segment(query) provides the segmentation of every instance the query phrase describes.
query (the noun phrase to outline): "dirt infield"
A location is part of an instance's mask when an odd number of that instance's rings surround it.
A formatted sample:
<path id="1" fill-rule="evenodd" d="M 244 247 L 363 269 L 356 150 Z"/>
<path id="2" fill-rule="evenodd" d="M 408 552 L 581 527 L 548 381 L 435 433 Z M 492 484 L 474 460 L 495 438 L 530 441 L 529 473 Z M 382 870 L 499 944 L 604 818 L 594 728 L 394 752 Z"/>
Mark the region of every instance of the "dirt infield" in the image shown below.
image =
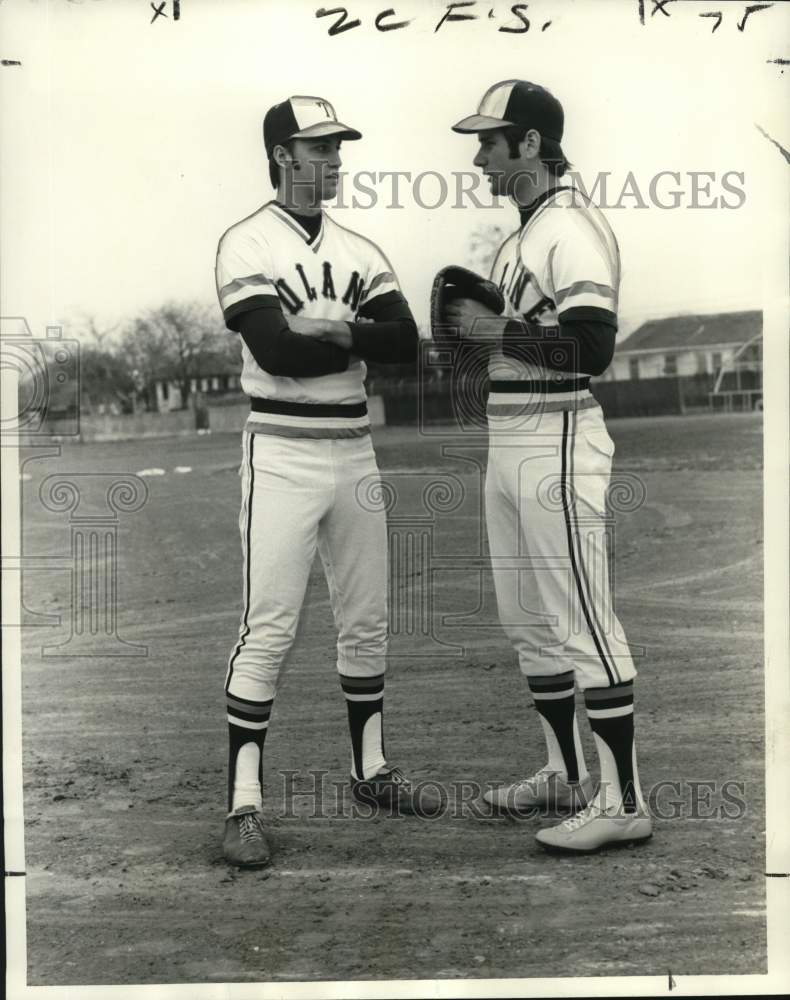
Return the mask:
<path id="1" fill-rule="evenodd" d="M 296 645 L 287 666 L 267 743 L 267 811 L 277 854 L 270 869 L 253 874 L 228 871 L 219 852 L 225 793 L 222 680 L 240 609 L 239 440 L 233 436 L 78 446 L 63 443 L 61 457 L 27 461 L 23 486 L 25 556 L 70 556 L 70 515 L 45 509 L 38 496 L 42 479 L 57 472 L 73 477 L 86 497 L 79 515 L 100 511 L 105 486 L 90 475 L 164 468 L 165 475 L 145 477 L 149 496 L 140 511 L 118 514 L 118 637 L 148 647 L 145 656 L 41 655 L 41 647 L 69 639 L 70 564 L 27 572 L 23 696 L 29 983 L 44 984 L 400 979 L 745 973 L 765 972 L 761 423 L 758 414 L 613 421 L 616 483 L 637 497 L 620 496 L 614 543 L 618 614 L 639 657 L 636 696 L 641 775 L 657 817 L 655 837 L 643 846 L 572 859 L 546 855 L 533 841 L 533 832 L 552 817 L 515 820 L 488 816 L 470 802 L 472 784 L 511 780 L 542 765 L 542 734 L 512 652 L 499 627 L 480 534 L 479 444 L 435 432 L 420 439 L 412 428 L 382 428 L 374 434 L 380 463 L 396 499 L 390 522 L 409 554 L 392 583 L 396 620 L 386 708 L 387 754 L 416 777 L 439 780 L 452 796 L 447 812 L 437 821 L 354 817 L 343 789 L 348 763 L 345 709 L 334 668 L 334 636 L 325 585 L 316 564 Z M 310 793 L 316 784 L 309 771 L 323 771 L 323 816 Z M 44 628 L 36 615 L 66 614 L 63 623 Z M 589 760 L 595 760 L 587 723 L 581 721 Z"/>

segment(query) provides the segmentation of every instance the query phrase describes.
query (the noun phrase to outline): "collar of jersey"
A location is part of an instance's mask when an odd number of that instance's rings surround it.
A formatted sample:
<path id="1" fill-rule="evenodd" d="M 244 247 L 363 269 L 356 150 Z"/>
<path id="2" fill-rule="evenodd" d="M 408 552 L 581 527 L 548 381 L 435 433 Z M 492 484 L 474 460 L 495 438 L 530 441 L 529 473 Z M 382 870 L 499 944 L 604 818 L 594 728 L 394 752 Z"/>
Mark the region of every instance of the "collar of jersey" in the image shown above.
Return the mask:
<path id="1" fill-rule="evenodd" d="M 324 239 L 326 217 L 323 211 L 321 213 L 321 226 L 314 239 L 310 235 L 300 224 L 279 205 L 275 201 L 270 201 L 265 207 L 269 209 L 276 219 L 303 239 L 315 254 Z"/>
<path id="2" fill-rule="evenodd" d="M 544 192 L 528 206 L 524 207 L 519 207 L 519 215 L 521 223 L 521 228 L 524 229 L 541 211 L 552 197 L 570 189 L 568 186 L 555 186 Z"/>

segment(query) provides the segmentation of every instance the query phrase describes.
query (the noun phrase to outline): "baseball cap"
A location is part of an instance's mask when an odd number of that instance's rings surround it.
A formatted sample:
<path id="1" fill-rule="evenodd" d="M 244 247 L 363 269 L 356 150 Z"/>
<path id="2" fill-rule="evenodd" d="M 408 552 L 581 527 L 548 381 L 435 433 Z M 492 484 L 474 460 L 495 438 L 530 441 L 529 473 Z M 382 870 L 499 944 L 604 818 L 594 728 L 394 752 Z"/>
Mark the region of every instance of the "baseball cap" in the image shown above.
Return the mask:
<path id="1" fill-rule="evenodd" d="M 495 84 L 487 90 L 479 105 L 477 114 L 466 117 L 453 126 L 452 130 L 459 133 L 475 133 L 515 125 L 536 129 L 543 137 L 561 143 L 564 124 L 564 113 L 560 102 L 544 87 L 524 80 L 507 80 Z"/>
<path id="2" fill-rule="evenodd" d="M 293 96 L 282 102 L 276 104 L 268 110 L 264 118 L 263 127 L 264 144 L 269 157 L 275 146 L 294 138 L 311 138 L 335 135 L 343 139 L 356 140 L 362 138 L 361 133 L 338 121 L 334 108 L 329 102 L 321 98 L 305 96 Z"/>

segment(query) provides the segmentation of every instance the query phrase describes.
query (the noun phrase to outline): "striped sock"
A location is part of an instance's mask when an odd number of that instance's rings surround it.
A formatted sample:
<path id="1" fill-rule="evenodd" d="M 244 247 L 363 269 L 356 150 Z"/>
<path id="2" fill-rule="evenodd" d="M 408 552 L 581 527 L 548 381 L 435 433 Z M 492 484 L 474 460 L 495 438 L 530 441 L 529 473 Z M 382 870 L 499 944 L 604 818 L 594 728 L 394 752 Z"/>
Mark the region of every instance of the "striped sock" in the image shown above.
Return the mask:
<path id="1" fill-rule="evenodd" d="M 626 813 L 634 813 L 644 806 L 638 776 L 634 741 L 633 682 L 629 681 L 612 687 L 587 689 L 584 696 L 588 716 L 598 751 L 601 767 L 600 803 L 605 809 L 621 808 Z"/>
<path id="2" fill-rule="evenodd" d="M 273 700 L 253 701 L 226 693 L 229 730 L 228 793 L 228 807 L 230 812 L 244 805 L 254 805 L 260 810 L 262 806 L 262 765 L 263 751 Z"/>
<path id="3" fill-rule="evenodd" d="M 544 730 L 548 752 L 548 767 L 565 775 L 567 782 L 577 782 L 588 774 L 580 739 L 575 709 L 574 671 L 569 671 L 559 675 L 529 676 L 527 680 Z"/>
<path id="4" fill-rule="evenodd" d="M 386 767 L 383 738 L 383 704 L 384 674 L 373 677 L 356 677 L 340 674 L 340 681 L 346 700 L 352 748 L 352 777 L 358 780 L 369 778 Z"/>

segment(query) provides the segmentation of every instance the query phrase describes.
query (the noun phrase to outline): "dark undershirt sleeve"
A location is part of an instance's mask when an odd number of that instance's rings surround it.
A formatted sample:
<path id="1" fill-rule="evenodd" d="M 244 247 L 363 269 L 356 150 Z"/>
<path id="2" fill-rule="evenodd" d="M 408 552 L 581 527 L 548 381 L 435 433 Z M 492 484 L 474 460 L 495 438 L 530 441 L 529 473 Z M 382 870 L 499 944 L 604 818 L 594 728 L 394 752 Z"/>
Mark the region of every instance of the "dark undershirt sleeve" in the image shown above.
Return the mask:
<path id="1" fill-rule="evenodd" d="M 407 302 L 399 291 L 391 291 L 377 297 L 360 308 L 358 315 L 374 322 L 368 323 L 348 322 L 352 337 L 352 352 L 363 360 L 385 364 L 404 364 L 416 360 L 419 336 L 413 317 Z"/>
<path id="2" fill-rule="evenodd" d="M 538 325 L 515 320 L 507 324 L 502 339 L 502 352 L 504 356 L 539 365 L 552 370 L 564 372 L 574 372 L 596 376 L 602 374 L 610 364 L 614 351 L 617 326 L 615 314 L 591 307 L 580 307 L 563 313 L 558 327 L 545 328 Z"/>
<path id="3" fill-rule="evenodd" d="M 245 343 L 259 366 L 270 375 L 290 377 L 314 377 L 341 372 L 347 369 L 350 357 L 349 352 L 334 344 L 291 332 L 278 302 L 269 306 L 254 308 L 235 317 L 235 324 Z"/>
<path id="4" fill-rule="evenodd" d="M 559 326 L 545 327 L 523 320 L 513 319 L 506 324 L 501 340 L 502 355 L 532 366 L 538 366 L 561 372 L 574 372 L 596 376 L 602 374 L 610 364 L 613 357 L 617 327 L 616 315 L 606 310 L 593 307 L 579 307 L 563 312 Z M 478 353 L 486 347 L 490 350 L 496 346 L 496 341 L 484 342 L 465 341 L 460 346 L 462 356 L 474 351 Z"/>

